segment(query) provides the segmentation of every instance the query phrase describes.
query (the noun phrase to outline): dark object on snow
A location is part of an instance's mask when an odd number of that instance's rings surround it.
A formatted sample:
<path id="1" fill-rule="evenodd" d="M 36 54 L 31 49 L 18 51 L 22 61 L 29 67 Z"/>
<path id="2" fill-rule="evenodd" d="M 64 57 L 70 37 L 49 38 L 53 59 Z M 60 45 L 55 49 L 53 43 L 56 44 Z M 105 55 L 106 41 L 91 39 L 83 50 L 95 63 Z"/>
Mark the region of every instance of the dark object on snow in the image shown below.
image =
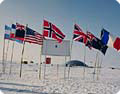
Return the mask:
<path id="1" fill-rule="evenodd" d="M 65 65 L 66 67 L 69 66 L 71 67 L 76 66 L 88 67 L 88 65 L 87 65 L 81 61 L 75 60 L 70 60 L 72 61 L 68 61 Z"/>
<path id="2" fill-rule="evenodd" d="M 35 63 L 32 61 L 30 61 L 30 63 Z"/>
<path id="3" fill-rule="evenodd" d="M 23 61 L 22 64 L 28 64 L 28 61 Z"/>

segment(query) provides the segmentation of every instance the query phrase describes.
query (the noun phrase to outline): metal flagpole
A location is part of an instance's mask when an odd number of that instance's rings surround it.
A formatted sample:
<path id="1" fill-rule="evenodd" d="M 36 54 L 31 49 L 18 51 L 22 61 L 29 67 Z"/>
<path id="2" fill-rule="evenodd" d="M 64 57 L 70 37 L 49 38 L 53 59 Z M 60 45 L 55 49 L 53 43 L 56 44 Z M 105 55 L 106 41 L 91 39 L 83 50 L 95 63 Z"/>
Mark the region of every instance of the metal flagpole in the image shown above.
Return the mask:
<path id="1" fill-rule="evenodd" d="M 97 81 L 99 78 L 99 70 L 100 60 L 99 62 L 100 58 L 100 54 L 98 54 L 98 58 L 97 67 Z"/>
<path id="2" fill-rule="evenodd" d="M 22 68 L 23 58 L 25 45 L 25 41 L 23 41 L 23 46 L 21 59 L 20 72 L 20 78 L 22 75 Z M 25 32 L 24 39 L 26 35 L 26 29 Z M 26 28 L 28 25 L 27 23 Z"/>
<path id="3" fill-rule="evenodd" d="M 102 66 L 103 58 L 102 56 L 101 61 L 99 64 L 99 70 L 98 72 L 100 75 Z"/>
<path id="4" fill-rule="evenodd" d="M 93 75 L 93 80 L 95 78 L 96 70 L 97 61 L 98 55 L 98 51 L 96 54 L 96 58 L 95 62 Z"/>
<path id="5" fill-rule="evenodd" d="M 41 65 L 42 61 L 41 63 L 42 52 L 43 44 L 41 47 L 40 56 L 40 60 L 39 71 L 39 79 L 41 79 Z"/>
<path id="6" fill-rule="evenodd" d="M 72 40 L 70 50 L 70 59 L 71 61 L 72 50 L 73 42 L 73 38 Z"/>
<path id="7" fill-rule="evenodd" d="M 68 71 L 68 80 L 70 77 L 70 66 L 69 64 Z"/>
<path id="8" fill-rule="evenodd" d="M 2 63 L 3 67 L 2 68 L 2 72 L 5 73 L 5 59 L 4 55 L 5 51 L 5 39 L 4 37 L 3 46 L 3 50 Z"/>
<path id="9" fill-rule="evenodd" d="M 7 62 L 7 58 L 9 46 L 10 40 L 8 40 L 6 53 L 6 60 Z"/>
<path id="10" fill-rule="evenodd" d="M 23 42 L 22 55 L 21 59 L 20 72 L 20 78 L 22 74 L 22 69 L 23 57 L 25 45 L 25 41 Z"/>
<path id="11" fill-rule="evenodd" d="M 72 40 L 70 50 L 70 62 L 71 60 L 72 50 L 73 42 L 73 38 Z M 70 66 L 67 67 L 69 67 L 68 70 L 68 80 L 70 76 Z"/>
<path id="12" fill-rule="evenodd" d="M 57 64 L 57 78 L 58 80 L 59 72 L 59 64 Z"/>
<path id="13" fill-rule="evenodd" d="M 14 42 L 13 40 L 12 51 L 10 64 L 10 69 L 9 74 L 11 74 L 12 68 L 12 62 L 13 58 L 14 46 Z"/>
<path id="14" fill-rule="evenodd" d="M 46 70 L 46 60 L 47 48 L 47 39 L 45 44 L 46 44 L 45 48 L 46 46 L 45 53 L 45 57 L 44 68 L 44 78 L 45 80 Z"/>
<path id="15" fill-rule="evenodd" d="M 65 63 L 64 69 L 64 81 L 66 77 L 66 65 Z M 65 57 L 65 61 L 66 63 L 66 55 Z"/>
<path id="16" fill-rule="evenodd" d="M 84 46 L 84 65 L 86 61 L 86 46 Z M 85 78 L 85 66 L 83 66 L 84 68 L 83 75 L 84 80 Z"/>

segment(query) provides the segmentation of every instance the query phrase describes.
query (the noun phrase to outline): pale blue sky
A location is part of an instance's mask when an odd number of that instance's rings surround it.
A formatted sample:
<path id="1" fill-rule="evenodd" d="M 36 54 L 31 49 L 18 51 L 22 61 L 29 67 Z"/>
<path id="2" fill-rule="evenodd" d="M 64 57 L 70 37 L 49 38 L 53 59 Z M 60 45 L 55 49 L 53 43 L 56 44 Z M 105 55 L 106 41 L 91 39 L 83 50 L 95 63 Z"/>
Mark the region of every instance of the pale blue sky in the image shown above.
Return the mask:
<path id="1" fill-rule="evenodd" d="M 65 40 L 66 39 L 70 39 L 72 38 L 72 34 L 73 28 L 74 23 L 77 23 L 86 33 L 86 29 L 87 30 L 91 32 L 98 37 L 100 36 L 100 32 L 103 27 L 113 34 L 113 35 L 120 36 L 120 5 L 114 0 L 5 0 L 0 6 L 0 30 L 3 32 L 0 32 L 0 39 L 3 40 L 4 25 L 13 23 L 18 22 L 22 24 L 27 24 L 32 28 L 41 33 L 42 33 L 42 28 L 43 19 L 45 19 L 51 22 L 59 27 L 66 36 Z M 115 65 L 120 66 L 120 53 L 119 53 L 113 49 L 109 48 L 105 56 L 103 61 L 107 64 L 111 66 L 111 65 Z M 83 45 L 80 43 L 74 43 L 76 49 L 73 50 L 73 59 L 83 59 L 84 52 L 83 51 Z M 96 50 L 94 51 L 89 51 L 87 48 L 87 60 L 88 62 L 93 60 L 95 57 Z M 2 51 L 2 45 L 1 46 L 1 53 Z M 0 41 L 1 43 L 1 45 L 3 41 Z"/>

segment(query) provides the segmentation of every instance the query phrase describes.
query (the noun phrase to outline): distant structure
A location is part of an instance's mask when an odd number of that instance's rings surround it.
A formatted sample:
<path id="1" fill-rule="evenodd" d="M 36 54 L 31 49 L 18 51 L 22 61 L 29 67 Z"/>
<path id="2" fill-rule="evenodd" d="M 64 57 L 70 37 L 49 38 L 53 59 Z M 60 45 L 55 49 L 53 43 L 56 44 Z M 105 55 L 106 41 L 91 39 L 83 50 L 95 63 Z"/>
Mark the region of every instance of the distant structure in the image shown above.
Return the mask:
<path id="1" fill-rule="evenodd" d="M 74 66 L 78 66 L 87 67 L 89 66 L 84 63 L 84 62 L 76 60 L 70 60 L 72 61 L 68 61 L 65 65 L 66 66 L 70 66 L 70 67 Z"/>

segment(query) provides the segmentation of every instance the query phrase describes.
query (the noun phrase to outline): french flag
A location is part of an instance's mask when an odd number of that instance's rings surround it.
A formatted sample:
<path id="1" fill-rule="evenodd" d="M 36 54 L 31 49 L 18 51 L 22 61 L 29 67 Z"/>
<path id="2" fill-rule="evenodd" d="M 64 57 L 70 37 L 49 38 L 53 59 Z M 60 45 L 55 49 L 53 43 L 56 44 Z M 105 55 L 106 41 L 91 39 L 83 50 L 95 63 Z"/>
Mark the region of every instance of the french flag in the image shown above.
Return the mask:
<path id="1" fill-rule="evenodd" d="M 103 44 L 108 46 L 109 47 L 115 48 L 118 52 L 120 49 L 120 38 L 118 37 L 116 37 L 111 34 L 109 33 L 111 32 L 106 31 L 108 30 L 102 29 L 101 32 L 101 40 L 103 43 Z"/>

